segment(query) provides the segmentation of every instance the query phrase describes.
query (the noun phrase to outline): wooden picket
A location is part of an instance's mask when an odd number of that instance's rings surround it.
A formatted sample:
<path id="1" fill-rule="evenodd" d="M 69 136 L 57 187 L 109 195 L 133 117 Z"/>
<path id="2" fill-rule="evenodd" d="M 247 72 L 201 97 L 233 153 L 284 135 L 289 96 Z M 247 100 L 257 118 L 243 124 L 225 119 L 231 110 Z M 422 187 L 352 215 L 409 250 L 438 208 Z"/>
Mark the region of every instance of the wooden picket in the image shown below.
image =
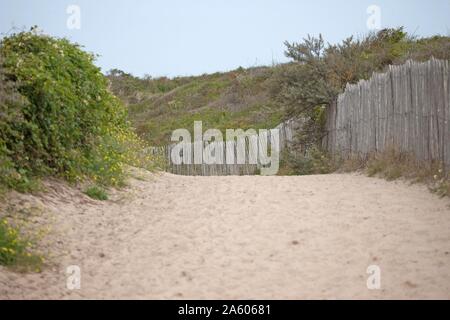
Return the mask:
<path id="1" fill-rule="evenodd" d="M 327 112 L 327 135 L 323 143 L 330 153 L 346 157 L 357 155 L 364 157 L 373 152 L 381 152 L 392 147 L 396 148 L 400 151 L 414 154 L 417 159 L 424 161 L 438 161 L 450 168 L 450 77 L 448 61 L 432 59 L 426 62 L 418 62 L 410 61 L 400 66 L 390 66 L 386 73 L 376 73 L 368 80 L 363 80 L 356 84 L 349 84 L 344 92 L 338 97 L 336 105 L 331 105 Z"/>
<path id="2" fill-rule="evenodd" d="M 240 175 L 254 175 L 259 172 L 261 165 L 257 160 L 249 157 L 252 154 L 258 154 L 258 144 L 252 144 L 247 140 L 245 144 L 245 159 L 244 163 L 237 163 L 237 142 L 212 142 L 209 146 L 214 147 L 218 145 L 222 145 L 223 152 L 218 154 L 217 163 L 210 164 L 203 162 L 200 164 L 195 164 L 194 159 L 194 143 L 188 144 L 187 148 L 191 148 L 192 152 L 188 157 L 190 164 L 174 164 L 171 157 L 172 151 L 176 144 L 172 144 L 167 146 L 161 147 L 150 148 L 152 154 L 159 155 L 163 155 L 166 160 L 165 171 L 178 175 L 201 176 L 217 176 Z M 280 145 L 280 153 L 290 148 L 295 136 L 295 132 L 298 131 L 298 127 L 301 125 L 301 121 L 289 120 L 277 126 L 275 129 L 279 129 Z M 234 159 L 230 159 L 230 164 L 227 163 L 226 154 L 230 155 L 234 149 Z M 208 145 L 204 141 L 202 145 L 202 150 Z M 255 138 L 254 136 L 249 139 Z"/>

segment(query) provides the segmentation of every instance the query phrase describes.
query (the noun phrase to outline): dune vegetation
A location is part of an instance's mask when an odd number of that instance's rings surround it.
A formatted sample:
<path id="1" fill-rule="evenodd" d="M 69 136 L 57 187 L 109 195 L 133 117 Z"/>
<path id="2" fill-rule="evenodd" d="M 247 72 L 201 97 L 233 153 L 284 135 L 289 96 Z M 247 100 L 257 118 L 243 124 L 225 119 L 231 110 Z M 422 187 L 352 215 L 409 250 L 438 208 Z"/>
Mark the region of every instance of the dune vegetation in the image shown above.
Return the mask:
<path id="1" fill-rule="evenodd" d="M 168 144 L 172 131 L 179 128 L 192 129 L 194 121 L 203 121 L 204 128 L 215 128 L 221 130 L 236 128 L 272 128 L 279 124 L 283 117 L 283 110 L 270 94 L 271 82 L 276 69 L 268 67 L 258 67 L 247 69 L 240 68 L 229 72 L 193 77 L 157 78 L 146 77 L 142 79 L 119 70 L 111 70 L 107 76 L 111 80 L 113 92 L 128 106 L 130 119 L 139 135 L 148 142 L 155 146 Z"/>
<path id="2" fill-rule="evenodd" d="M 123 103 L 113 95 L 109 89 L 109 81 L 94 64 L 95 56 L 85 51 L 78 45 L 65 40 L 37 33 L 33 30 L 11 35 L 2 39 L 0 43 L 0 182 L 1 196 L 5 198 L 5 191 L 32 192 L 41 189 L 40 179 L 50 177 L 63 179 L 69 182 L 87 186 L 86 193 L 96 199 L 108 198 L 103 188 L 121 186 L 125 183 L 128 165 L 151 168 L 155 165 L 151 157 L 143 153 L 146 143 L 136 135 L 127 119 L 127 110 Z M 6 217 L 10 214 L 2 204 L 0 220 L 0 265 L 12 265 L 31 266 L 33 270 L 38 270 L 42 259 L 38 254 L 32 251 L 32 242 L 16 223 Z"/>
<path id="3" fill-rule="evenodd" d="M 267 67 L 243 68 L 227 72 L 199 76 L 168 78 L 137 77 L 116 69 L 108 73 L 112 90 L 129 108 L 129 119 L 141 137 L 154 146 L 169 144 L 170 135 L 173 130 L 180 128 L 192 129 L 194 120 L 203 120 L 203 129 L 216 128 L 222 130 L 229 128 L 273 128 L 282 121 L 298 117 L 306 120 L 302 130 L 297 133 L 294 147 L 305 151 L 299 157 L 286 154 L 282 157 L 280 174 L 320 174 L 333 172 L 342 166 L 342 161 L 336 161 L 322 149 L 321 141 L 326 134 L 325 127 L 325 111 L 344 90 L 347 84 L 356 83 L 362 79 L 368 79 L 375 72 L 382 72 L 390 65 L 400 65 L 409 60 L 424 61 L 433 57 L 439 59 L 450 59 L 450 38 L 445 36 L 435 36 L 427 38 L 414 37 L 405 32 L 403 28 L 394 28 L 372 33 L 360 38 L 350 37 L 337 44 L 328 44 L 320 35 L 316 37 L 311 36 L 299 42 L 285 43 L 286 55 L 292 62 Z"/>

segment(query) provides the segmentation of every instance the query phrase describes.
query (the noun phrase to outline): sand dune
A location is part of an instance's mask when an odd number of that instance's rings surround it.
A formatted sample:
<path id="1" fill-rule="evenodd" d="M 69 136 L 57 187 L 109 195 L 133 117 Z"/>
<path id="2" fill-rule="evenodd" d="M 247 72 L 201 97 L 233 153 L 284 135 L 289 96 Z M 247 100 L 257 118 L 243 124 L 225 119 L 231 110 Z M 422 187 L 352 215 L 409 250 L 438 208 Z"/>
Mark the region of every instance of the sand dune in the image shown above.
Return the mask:
<path id="1" fill-rule="evenodd" d="M 55 299 L 128 298 L 149 299 L 327 299 L 450 298 L 450 201 L 431 194 L 422 186 L 410 186 L 402 182 L 390 182 L 358 175 L 335 175 L 296 177 L 180 177 L 167 174 L 155 175 L 146 174 L 144 179 L 132 179 L 129 189 L 115 192 L 111 200 L 103 203 L 90 200 L 77 191 L 61 185 L 42 196 L 26 198 L 44 206 L 47 212 L 37 223 L 51 223 L 54 230 L 48 238 L 53 253 L 52 264 L 41 274 L 17 274 L 2 268 L 0 272 L 0 298 Z M 66 267 L 77 264 L 81 269 L 81 290 L 66 289 Z M 381 290 L 369 290 L 366 285 L 368 275 L 365 270 L 371 265 L 378 265 L 381 271 Z"/>

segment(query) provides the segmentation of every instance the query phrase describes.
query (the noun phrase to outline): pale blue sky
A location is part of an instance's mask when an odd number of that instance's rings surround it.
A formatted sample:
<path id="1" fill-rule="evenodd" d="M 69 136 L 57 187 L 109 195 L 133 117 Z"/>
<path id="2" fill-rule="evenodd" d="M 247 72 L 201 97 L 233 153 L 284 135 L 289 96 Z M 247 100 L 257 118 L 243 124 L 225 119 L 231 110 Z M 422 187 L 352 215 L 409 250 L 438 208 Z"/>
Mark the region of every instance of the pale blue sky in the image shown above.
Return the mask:
<path id="1" fill-rule="evenodd" d="M 366 23 L 369 16 L 366 11 L 369 5 L 375 4 L 381 8 L 381 27 L 405 26 L 408 31 L 420 36 L 437 34 L 448 35 L 450 31 L 450 0 L 301 0 L 155 0 L 0 0 L 0 32 L 5 33 L 13 26 L 20 28 L 37 25 L 49 34 L 68 38 L 83 45 L 88 50 L 101 55 L 96 63 L 105 71 L 115 67 L 137 75 L 169 76 L 198 74 L 230 70 L 241 66 L 246 67 L 286 61 L 283 42 L 299 40 L 309 34 L 315 35 L 322 33 L 327 41 L 334 43 L 342 40 L 350 35 L 365 35 L 368 31 Z M 81 30 L 69 30 L 66 25 L 67 18 L 66 7 L 73 4 L 81 8 Z"/>

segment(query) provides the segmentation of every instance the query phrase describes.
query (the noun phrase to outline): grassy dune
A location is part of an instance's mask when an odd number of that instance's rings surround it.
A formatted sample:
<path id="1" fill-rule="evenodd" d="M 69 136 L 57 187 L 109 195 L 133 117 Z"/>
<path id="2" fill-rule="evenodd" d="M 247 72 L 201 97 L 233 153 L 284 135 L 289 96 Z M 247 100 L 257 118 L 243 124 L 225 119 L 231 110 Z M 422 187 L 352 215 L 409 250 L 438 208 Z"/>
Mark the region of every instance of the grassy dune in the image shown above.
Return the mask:
<path id="1" fill-rule="evenodd" d="M 276 68 L 262 67 L 247 69 L 239 69 L 224 73 L 218 73 L 193 77 L 147 79 L 140 79 L 119 71 L 112 71 L 109 75 L 113 92 L 128 105 L 130 119 L 138 134 L 153 145 L 163 145 L 167 143 L 173 130 L 180 128 L 192 130 L 194 121 L 203 121 L 203 129 L 214 128 L 222 130 L 230 128 L 270 128 L 275 126 L 282 120 L 282 110 L 273 98 L 270 92 L 272 77 Z"/>

